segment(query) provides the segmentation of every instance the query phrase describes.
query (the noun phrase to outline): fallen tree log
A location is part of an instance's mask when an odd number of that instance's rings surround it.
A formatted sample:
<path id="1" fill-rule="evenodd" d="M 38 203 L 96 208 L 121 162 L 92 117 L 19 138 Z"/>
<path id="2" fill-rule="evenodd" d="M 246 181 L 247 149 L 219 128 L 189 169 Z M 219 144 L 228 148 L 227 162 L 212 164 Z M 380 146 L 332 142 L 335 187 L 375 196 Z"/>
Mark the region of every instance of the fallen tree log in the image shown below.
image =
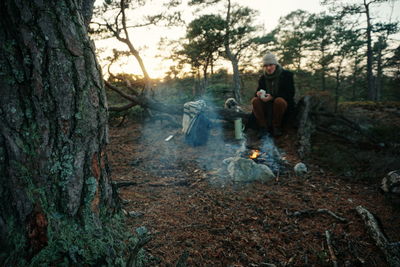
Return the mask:
<path id="1" fill-rule="evenodd" d="M 156 111 L 173 115 L 183 115 L 183 105 L 177 105 L 167 104 L 157 101 L 151 99 L 142 94 L 140 95 L 130 95 L 124 92 L 119 88 L 106 81 L 104 81 L 107 88 L 108 88 L 116 92 L 125 99 L 129 100 L 137 105 L 140 105 L 141 107 Z M 218 119 L 222 119 L 232 121 L 238 118 L 242 118 L 247 119 L 250 115 L 250 113 L 234 110 L 222 108 L 215 108 L 208 108 L 206 112 L 209 118 Z M 110 107 L 109 110 L 114 111 L 112 110 L 119 109 L 116 107 Z M 129 105 L 125 105 L 126 108 Z"/>
<path id="2" fill-rule="evenodd" d="M 138 103 L 132 102 L 125 105 L 121 106 L 114 106 L 108 107 L 108 110 L 111 111 L 119 112 L 127 110 L 139 104 L 136 104 Z"/>
<path id="3" fill-rule="evenodd" d="M 361 216 L 364 222 L 368 232 L 373 240 L 374 240 L 376 244 L 384 254 L 389 265 L 394 267 L 395 265 L 396 267 L 400 266 L 400 248 L 394 244 L 397 243 L 390 243 L 387 238 L 381 230 L 377 220 L 372 213 L 368 211 L 365 207 L 361 206 L 357 206 L 356 209 L 357 213 Z"/>
<path id="4" fill-rule="evenodd" d="M 182 114 L 183 109 L 181 106 L 175 105 L 169 105 L 156 101 L 152 100 L 148 98 L 142 94 L 137 96 L 127 94 L 124 92 L 119 88 L 106 81 L 105 82 L 106 87 L 116 92 L 121 96 L 137 104 L 145 108 L 170 114 Z"/>

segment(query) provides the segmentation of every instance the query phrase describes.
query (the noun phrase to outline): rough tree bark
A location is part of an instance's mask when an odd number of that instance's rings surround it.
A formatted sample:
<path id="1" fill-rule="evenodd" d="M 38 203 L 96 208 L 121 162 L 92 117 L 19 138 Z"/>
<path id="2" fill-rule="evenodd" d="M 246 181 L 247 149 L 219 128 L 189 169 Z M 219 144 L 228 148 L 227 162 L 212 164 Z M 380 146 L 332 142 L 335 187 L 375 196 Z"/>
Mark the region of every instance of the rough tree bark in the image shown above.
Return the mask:
<path id="1" fill-rule="evenodd" d="M 112 210 L 117 204 L 113 197 L 105 151 L 108 136 L 107 123 L 107 105 L 101 72 L 95 56 L 93 44 L 89 39 L 86 30 L 85 23 L 90 15 L 93 1 L 89 0 L 78 1 L 70 0 L 49 1 L 43 0 L 2 0 L 0 4 L 0 178 L 0 250 L 9 254 L 7 259 L 0 257 L 0 262 L 7 262 L 9 266 L 16 264 L 17 258 L 24 258 L 28 262 L 41 251 L 63 238 L 62 232 L 66 226 L 73 226 L 75 234 L 83 230 L 89 233 L 92 226 L 102 233 L 104 219 L 110 216 Z M 71 259 L 79 260 L 80 252 L 64 252 Z M 19 253 L 12 259 L 12 251 Z M 62 257 L 66 255 L 51 255 Z M 89 247 L 93 244 L 85 244 Z"/>

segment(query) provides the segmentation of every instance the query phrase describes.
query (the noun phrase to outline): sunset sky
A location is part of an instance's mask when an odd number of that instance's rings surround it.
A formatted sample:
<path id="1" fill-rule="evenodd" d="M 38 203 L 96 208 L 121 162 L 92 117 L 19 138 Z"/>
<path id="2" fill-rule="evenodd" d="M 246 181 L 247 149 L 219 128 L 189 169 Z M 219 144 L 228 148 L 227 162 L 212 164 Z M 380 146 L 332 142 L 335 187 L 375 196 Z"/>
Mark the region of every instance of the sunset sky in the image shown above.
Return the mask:
<path id="1" fill-rule="evenodd" d="M 136 49 L 139 50 L 149 73 L 152 78 L 163 78 L 171 63 L 156 56 L 170 53 L 170 51 L 162 51 L 158 50 L 160 38 L 177 39 L 185 35 L 184 27 L 177 27 L 170 29 L 152 26 L 152 27 L 137 29 L 131 29 L 131 39 Z M 232 2 L 258 10 L 259 14 L 256 18 L 256 22 L 263 27 L 264 34 L 268 32 L 277 26 L 280 17 L 298 9 L 302 9 L 314 14 L 328 9 L 320 5 L 320 0 L 305 0 L 301 1 L 295 0 L 256 0 L 246 1 L 238 0 Z M 393 20 L 400 20 L 400 0 L 393 4 L 393 11 L 391 14 L 391 9 L 389 4 L 382 5 L 379 9 L 375 4 L 374 17 L 378 17 L 387 19 L 391 15 Z M 96 42 L 96 46 L 101 52 L 99 54 L 102 66 L 104 63 L 101 59 L 110 54 L 113 48 L 122 49 L 126 49 L 125 45 L 115 40 L 100 40 Z M 122 72 L 138 74 L 141 73 L 137 63 L 133 57 L 122 61 L 111 70 L 114 72 Z M 183 6 L 183 19 L 188 23 L 203 13 L 195 11 L 192 7 Z M 155 1 L 151 1 L 147 8 L 141 10 L 141 14 L 155 12 L 160 9 L 160 5 Z M 130 16 L 137 17 L 133 10 Z M 102 3 L 103 0 L 97 0 L 96 4 Z M 350 0 L 347 2 L 360 2 L 355 0 Z M 399 42 L 399 33 L 395 37 Z"/>

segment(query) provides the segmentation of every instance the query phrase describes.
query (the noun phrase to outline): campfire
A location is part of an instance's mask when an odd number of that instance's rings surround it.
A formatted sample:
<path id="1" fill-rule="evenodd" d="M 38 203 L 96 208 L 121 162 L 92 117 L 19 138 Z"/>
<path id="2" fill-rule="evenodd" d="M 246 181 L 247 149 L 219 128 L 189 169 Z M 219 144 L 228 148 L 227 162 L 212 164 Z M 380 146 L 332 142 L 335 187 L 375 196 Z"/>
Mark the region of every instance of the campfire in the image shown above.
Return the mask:
<path id="1" fill-rule="evenodd" d="M 251 155 L 250 153 L 249 158 L 253 159 L 257 159 L 261 154 L 262 153 L 258 150 L 251 150 Z"/>
<path id="2" fill-rule="evenodd" d="M 258 163 L 263 163 L 267 160 L 266 159 L 264 156 L 267 154 L 264 152 L 259 151 L 261 150 L 256 149 L 252 149 L 252 150 L 248 152 L 247 156 L 255 162 Z"/>

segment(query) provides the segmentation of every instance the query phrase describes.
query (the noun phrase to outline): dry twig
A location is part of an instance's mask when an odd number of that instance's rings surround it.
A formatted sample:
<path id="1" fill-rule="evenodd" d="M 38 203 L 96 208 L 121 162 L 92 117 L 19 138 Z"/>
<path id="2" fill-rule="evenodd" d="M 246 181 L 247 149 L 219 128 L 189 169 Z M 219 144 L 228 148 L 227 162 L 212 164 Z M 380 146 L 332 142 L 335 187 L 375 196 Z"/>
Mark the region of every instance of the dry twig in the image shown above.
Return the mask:
<path id="1" fill-rule="evenodd" d="M 327 244 L 330 256 L 334 267 L 336 267 L 338 266 L 337 261 L 337 259 L 332 246 L 330 233 L 329 232 L 327 229 L 325 232 Z"/>

